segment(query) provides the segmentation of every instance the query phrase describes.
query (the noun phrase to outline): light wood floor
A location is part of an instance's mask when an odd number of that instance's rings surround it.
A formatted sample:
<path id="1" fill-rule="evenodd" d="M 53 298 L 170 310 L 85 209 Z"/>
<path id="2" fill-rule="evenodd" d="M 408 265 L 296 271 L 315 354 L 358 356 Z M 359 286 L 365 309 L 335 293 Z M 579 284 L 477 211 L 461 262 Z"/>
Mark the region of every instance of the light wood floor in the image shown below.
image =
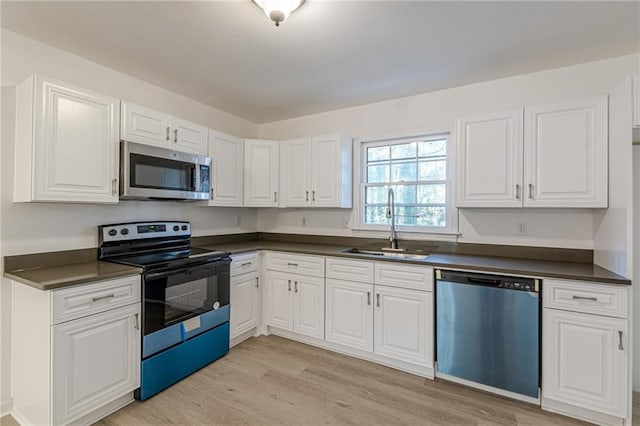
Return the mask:
<path id="1" fill-rule="evenodd" d="M 538 407 L 505 399 L 444 381 L 433 381 L 367 362 L 274 336 L 251 339 L 233 348 L 228 355 L 145 402 L 135 402 L 99 422 L 100 426 L 188 425 L 390 425 L 577 425 L 586 424 L 576 420 L 541 411 Z M 640 394 L 634 396 L 634 425 L 640 425 Z M 10 426 L 15 424 L 9 416 L 0 419 L 1 426 Z"/>

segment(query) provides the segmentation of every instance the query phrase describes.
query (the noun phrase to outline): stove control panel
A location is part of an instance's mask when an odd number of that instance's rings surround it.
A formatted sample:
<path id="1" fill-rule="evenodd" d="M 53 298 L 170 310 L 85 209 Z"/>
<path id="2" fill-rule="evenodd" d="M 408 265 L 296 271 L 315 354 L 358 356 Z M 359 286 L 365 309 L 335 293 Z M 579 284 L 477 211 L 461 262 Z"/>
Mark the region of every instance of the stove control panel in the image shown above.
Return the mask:
<path id="1" fill-rule="evenodd" d="M 129 223 L 106 225 L 99 226 L 99 235 L 100 243 L 154 238 L 165 237 L 191 237 L 190 222 L 135 222 Z"/>

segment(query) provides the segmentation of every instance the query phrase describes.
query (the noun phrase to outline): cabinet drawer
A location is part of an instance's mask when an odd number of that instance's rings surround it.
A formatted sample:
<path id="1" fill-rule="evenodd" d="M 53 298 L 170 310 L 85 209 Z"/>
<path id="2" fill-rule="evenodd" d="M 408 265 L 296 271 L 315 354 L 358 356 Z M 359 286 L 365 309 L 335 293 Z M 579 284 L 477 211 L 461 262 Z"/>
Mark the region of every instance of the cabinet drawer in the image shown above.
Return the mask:
<path id="1" fill-rule="evenodd" d="M 375 262 L 374 284 L 428 291 L 433 291 L 433 268 L 428 266 L 404 265 L 390 262 Z"/>
<path id="2" fill-rule="evenodd" d="M 116 279 L 75 286 L 52 291 L 52 324 L 56 324 L 135 303 L 141 301 L 141 281 L 140 274 Z"/>
<path id="3" fill-rule="evenodd" d="M 370 261 L 356 260 L 350 260 L 339 258 L 326 257 L 326 277 L 331 278 L 359 282 L 373 283 L 374 273 L 374 263 Z"/>
<path id="4" fill-rule="evenodd" d="M 324 277 L 325 271 L 325 261 L 324 257 L 305 255 L 300 255 L 287 253 L 269 252 L 265 258 L 267 269 L 276 271 L 289 272 L 305 275 Z"/>
<path id="5" fill-rule="evenodd" d="M 232 260 L 230 267 L 230 276 L 235 276 L 241 274 L 258 270 L 258 253 L 253 252 L 251 253 L 247 253 L 239 254 L 231 256 Z"/>
<path id="6" fill-rule="evenodd" d="M 628 318 L 628 288 L 618 285 L 610 285 L 587 282 L 552 279 L 543 279 L 543 307 L 561 309 L 571 311 L 610 316 L 615 317 L 624 318 Z"/>

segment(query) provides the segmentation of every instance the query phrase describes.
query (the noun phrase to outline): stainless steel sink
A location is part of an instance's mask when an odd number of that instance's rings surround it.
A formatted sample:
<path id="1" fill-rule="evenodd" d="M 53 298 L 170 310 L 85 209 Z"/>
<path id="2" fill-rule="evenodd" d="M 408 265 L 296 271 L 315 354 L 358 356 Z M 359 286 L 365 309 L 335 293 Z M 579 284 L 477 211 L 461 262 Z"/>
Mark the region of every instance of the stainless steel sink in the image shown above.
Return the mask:
<path id="1" fill-rule="evenodd" d="M 342 253 L 363 255 L 367 256 L 386 257 L 396 258 L 400 259 L 421 260 L 425 260 L 428 255 L 426 254 L 416 254 L 401 252 L 381 251 L 365 250 L 354 248 L 350 248 L 342 251 Z"/>

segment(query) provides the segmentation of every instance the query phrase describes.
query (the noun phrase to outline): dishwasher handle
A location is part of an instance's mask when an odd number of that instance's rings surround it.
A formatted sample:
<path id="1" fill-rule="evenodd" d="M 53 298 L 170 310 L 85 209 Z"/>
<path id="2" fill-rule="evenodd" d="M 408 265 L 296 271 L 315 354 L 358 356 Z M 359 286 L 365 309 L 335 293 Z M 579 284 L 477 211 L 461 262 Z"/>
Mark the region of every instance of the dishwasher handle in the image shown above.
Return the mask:
<path id="1" fill-rule="evenodd" d="M 439 270 L 437 273 L 437 282 L 443 282 L 490 287 L 509 290 L 524 291 L 538 293 L 539 286 L 535 279 L 531 278 L 495 275 L 491 274 L 469 273 L 454 271 Z"/>

